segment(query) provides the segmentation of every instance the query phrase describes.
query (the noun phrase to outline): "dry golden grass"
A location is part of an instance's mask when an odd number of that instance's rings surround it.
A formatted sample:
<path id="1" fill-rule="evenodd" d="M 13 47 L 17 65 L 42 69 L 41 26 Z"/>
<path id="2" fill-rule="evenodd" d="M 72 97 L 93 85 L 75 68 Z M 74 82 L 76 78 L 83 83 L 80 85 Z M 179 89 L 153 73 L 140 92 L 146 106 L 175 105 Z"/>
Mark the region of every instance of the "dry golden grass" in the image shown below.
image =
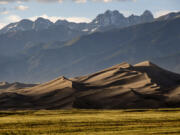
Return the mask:
<path id="1" fill-rule="evenodd" d="M 3 135 L 41 135 L 39 134 L 46 135 L 118 135 L 127 134 L 131 135 L 158 134 L 180 134 L 180 109 L 169 109 L 147 110 L 139 110 L 134 110 L 55 110 L 49 111 L 45 110 L 35 111 L 0 111 L 0 134 Z"/>

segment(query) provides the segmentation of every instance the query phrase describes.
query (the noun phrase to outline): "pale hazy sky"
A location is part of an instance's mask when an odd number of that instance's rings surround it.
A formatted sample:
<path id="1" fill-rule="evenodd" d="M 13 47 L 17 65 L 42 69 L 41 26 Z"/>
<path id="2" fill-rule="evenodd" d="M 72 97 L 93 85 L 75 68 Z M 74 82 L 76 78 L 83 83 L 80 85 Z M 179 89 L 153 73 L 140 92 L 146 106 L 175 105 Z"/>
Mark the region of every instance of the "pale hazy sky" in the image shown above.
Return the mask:
<path id="1" fill-rule="evenodd" d="M 175 12 L 180 11 L 180 0 L 0 0 L 0 28 L 9 23 L 18 21 L 21 19 L 29 19 L 34 20 L 39 16 L 50 19 L 51 21 L 55 21 L 58 19 L 66 19 L 70 21 L 79 22 L 88 22 L 95 18 L 97 14 L 105 12 L 107 9 L 114 10 L 118 10 L 126 16 L 133 14 L 139 15 L 147 9 L 151 11 L 154 15 L 155 17 L 171 12 Z"/>

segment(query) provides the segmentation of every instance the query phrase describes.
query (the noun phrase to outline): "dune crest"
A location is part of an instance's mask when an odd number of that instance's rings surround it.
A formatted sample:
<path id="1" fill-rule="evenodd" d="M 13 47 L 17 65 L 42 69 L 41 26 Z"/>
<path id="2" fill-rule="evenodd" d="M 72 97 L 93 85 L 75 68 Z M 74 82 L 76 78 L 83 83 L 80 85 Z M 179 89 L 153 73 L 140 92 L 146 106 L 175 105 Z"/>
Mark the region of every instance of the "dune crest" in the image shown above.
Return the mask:
<path id="1" fill-rule="evenodd" d="M 145 62 L 141 62 L 134 65 L 135 66 L 154 66 L 156 65 L 149 61 L 143 61 Z"/>
<path id="2" fill-rule="evenodd" d="M 7 90 L 21 89 L 31 87 L 36 86 L 36 84 L 26 84 L 17 82 L 13 83 L 4 82 L 0 82 L 0 90 L 6 89 Z"/>
<path id="3" fill-rule="evenodd" d="M 145 61 L 137 64 L 133 66 L 127 63 L 122 63 L 92 74 L 87 75 L 68 79 L 68 78 L 62 76 L 51 81 L 28 88 L 24 88 L 18 89 L 15 86 L 13 90 L 2 89 L 0 95 L 0 102 L 1 106 L 0 109 L 66 109 L 74 108 L 91 109 L 108 109 L 131 108 L 152 108 L 175 107 L 179 106 L 180 100 L 179 101 L 180 96 L 180 75 L 170 72 L 159 67 L 149 61 Z M 4 84 L 4 85 L 8 85 L 8 83 L 0 83 L 0 86 Z M 5 100 L 8 102 L 1 102 Z M 23 102 L 19 102 L 20 99 Z"/>

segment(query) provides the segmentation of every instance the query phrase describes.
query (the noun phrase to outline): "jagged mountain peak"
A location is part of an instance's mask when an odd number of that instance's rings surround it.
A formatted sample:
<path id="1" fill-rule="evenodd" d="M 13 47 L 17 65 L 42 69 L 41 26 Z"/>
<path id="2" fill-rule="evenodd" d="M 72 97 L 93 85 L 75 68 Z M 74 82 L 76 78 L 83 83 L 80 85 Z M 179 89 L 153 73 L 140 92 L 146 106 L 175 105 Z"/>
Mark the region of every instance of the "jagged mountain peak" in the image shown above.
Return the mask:
<path id="1" fill-rule="evenodd" d="M 129 17 L 129 18 L 132 17 L 134 17 L 138 15 L 131 14 Z"/>
<path id="2" fill-rule="evenodd" d="M 146 10 L 145 10 L 143 14 L 139 17 L 141 17 L 141 23 L 150 22 L 154 21 L 154 17 L 152 13 L 150 12 L 152 11 Z"/>
<path id="3" fill-rule="evenodd" d="M 42 17 L 40 17 L 36 19 L 35 22 L 40 22 L 53 23 L 51 21 Z"/>
<path id="4" fill-rule="evenodd" d="M 97 18 L 101 16 L 120 16 L 124 17 L 124 15 L 117 10 L 106 10 L 104 13 L 97 15 L 96 19 Z"/>
<path id="5" fill-rule="evenodd" d="M 122 23 L 126 23 L 124 22 L 125 18 L 123 14 L 119 13 L 119 11 L 115 10 L 114 11 L 108 10 L 106 11 L 102 14 L 97 15 L 97 16 L 92 22 L 92 24 L 95 24 L 102 27 L 112 25 L 118 25 Z"/>
<path id="6" fill-rule="evenodd" d="M 126 17 L 121 13 L 117 10 L 108 10 L 103 13 L 104 14 L 100 14 L 92 21 L 92 25 L 93 24 L 97 26 L 96 29 L 97 32 L 98 30 L 98 28 L 101 27 L 115 26 L 120 28 L 125 27 L 126 27 L 133 25 L 137 25 L 135 24 L 150 22 L 154 20 L 153 14 L 149 10 L 145 10 L 143 14 L 141 16 L 133 15 L 134 14 L 130 15 L 132 16 Z"/>
<path id="7" fill-rule="evenodd" d="M 146 22 L 146 21 L 150 22 L 148 21 L 153 21 L 154 19 L 154 17 L 151 11 L 147 10 L 145 10 L 143 14 L 142 13 L 141 18 L 144 19 L 142 20 Z"/>
<path id="8" fill-rule="evenodd" d="M 152 12 L 148 10 L 145 10 L 142 15 L 146 15 L 145 16 L 149 15 L 153 16 Z"/>
<path id="9" fill-rule="evenodd" d="M 33 25 L 33 29 L 38 30 L 45 29 L 49 28 L 49 26 L 53 25 L 53 21 L 52 23 L 50 20 L 40 17 L 36 19 Z"/>
<path id="10" fill-rule="evenodd" d="M 34 22 L 28 19 L 24 19 L 20 21 L 17 23 L 22 23 L 20 24 L 25 23 L 32 23 Z"/>
<path id="11" fill-rule="evenodd" d="M 33 21 L 26 19 L 24 19 L 22 20 L 17 23 L 17 27 L 21 28 L 22 31 L 28 30 L 32 29 Z"/>
<path id="12" fill-rule="evenodd" d="M 22 31 L 26 31 L 32 29 L 33 23 L 33 21 L 26 19 L 24 19 L 18 22 L 12 23 L 11 23 L 0 30 L 0 34 L 3 33 L 13 32 Z"/>
<path id="13" fill-rule="evenodd" d="M 124 15 L 122 14 L 117 10 L 107 10 L 103 13 L 106 15 Z"/>
<path id="14" fill-rule="evenodd" d="M 69 22 L 66 20 L 58 20 L 54 23 L 57 25 L 67 25 Z"/>

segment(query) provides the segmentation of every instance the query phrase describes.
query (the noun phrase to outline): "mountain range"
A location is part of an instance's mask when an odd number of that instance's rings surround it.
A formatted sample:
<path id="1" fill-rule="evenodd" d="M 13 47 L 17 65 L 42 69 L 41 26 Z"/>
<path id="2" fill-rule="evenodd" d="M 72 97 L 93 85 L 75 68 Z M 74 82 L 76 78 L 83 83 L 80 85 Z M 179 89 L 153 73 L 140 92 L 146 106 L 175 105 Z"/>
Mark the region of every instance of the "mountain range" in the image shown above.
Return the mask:
<path id="1" fill-rule="evenodd" d="M 122 63 L 100 71 L 88 75 L 71 78 L 67 78 L 63 76 L 57 78 L 51 81 L 45 83 L 32 86 L 25 84 L 19 84 L 18 88 L 12 88 L 12 85 L 3 82 L 0 86 L 5 88 L 0 91 L 0 110 L 13 109 L 17 110 L 28 109 L 70 109 L 74 108 L 87 109 L 106 109 L 149 108 L 159 108 L 176 107 L 180 107 L 180 75 L 167 71 L 148 61 L 145 61 L 140 63 L 133 65 L 126 63 Z"/>
<path id="2" fill-rule="evenodd" d="M 94 72 L 106 68 L 123 61 L 134 64 L 146 60 L 150 60 L 159 65 L 175 72 L 180 72 L 180 45 L 179 47 L 180 39 L 180 32 L 178 28 L 180 27 L 180 13 L 171 13 L 161 17 L 154 19 L 150 11 L 146 11 L 140 16 L 132 15 L 128 17 L 125 17 L 117 11 L 111 11 L 109 10 L 104 13 L 98 15 L 91 23 L 80 23 L 78 24 L 60 20 L 55 23 L 53 23 L 46 19 L 40 18 L 33 22 L 28 20 L 23 20 L 17 23 L 10 24 L 1 30 L 0 39 L 0 81 L 15 81 L 35 83 L 36 82 L 45 82 L 60 75 L 64 75 L 68 77 L 72 77 Z"/>
<path id="3" fill-rule="evenodd" d="M 62 26 L 66 27 L 72 30 L 79 31 L 83 31 L 89 33 L 105 29 L 104 27 L 112 27 L 112 26 L 120 28 L 129 26 L 142 23 L 149 22 L 153 21 L 154 19 L 153 15 L 150 11 L 146 10 L 143 14 L 139 16 L 133 15 L 126 17 L 118 11 L 117 10 L 111 11 L 112 10 L 107 10 L 105 13 L 97 15 L 98 16 L 89 23 L 79 23 L 69 22 L 65 20 L 58 20 L 54 23 L 47 19 L 45 19 L 41 17 L 34 21 L 28 20 L 29 19 L 24 19 L 20 21 L 15 23 L 11 23 L 0 30 L 0 34 L 3 34 L 11 32 L 26 31 L 32 30 L 39 31 L 46 29 L 51 29 L 54 27 L 59 27 L 59 25 Z"/>
<path id="4" fill-rule="evenodd" d="M 36 19 L 38 20 L 33 21 L 26 19 L 24 19 L 20 21 L 15 23 L 11 23 L 0 30 L 0 53 L 4 55 L 13 55 L 23 51 L 24 48 L 31 46 L 36 43 L 43 42 L 62 41 L 62 42 L 70 40 L 74 39 L 72 38 L 77 38 L 83 35 L 91 34 L 91 33 L 99 31 L 106 31 L 115 28 L 122 28 L 141 23 L 149 22 L 154 20 L 153 16 L 151 12 L 147 10 L 140 16 L 138 16 L 132 15 L 126 18 L 123 14 L 119 13 L 120 12 L 116 10 L 114 11 L 107 10 L 105 13 L 97 15 L 98 16 L 89 23 L 79 23 L 69 22 L 65 20 L 58 20 L 54 23 L 47 19 L 41 18 L 41 17 Z M 10 45 L 14 49 L 9 49 Z"/>

